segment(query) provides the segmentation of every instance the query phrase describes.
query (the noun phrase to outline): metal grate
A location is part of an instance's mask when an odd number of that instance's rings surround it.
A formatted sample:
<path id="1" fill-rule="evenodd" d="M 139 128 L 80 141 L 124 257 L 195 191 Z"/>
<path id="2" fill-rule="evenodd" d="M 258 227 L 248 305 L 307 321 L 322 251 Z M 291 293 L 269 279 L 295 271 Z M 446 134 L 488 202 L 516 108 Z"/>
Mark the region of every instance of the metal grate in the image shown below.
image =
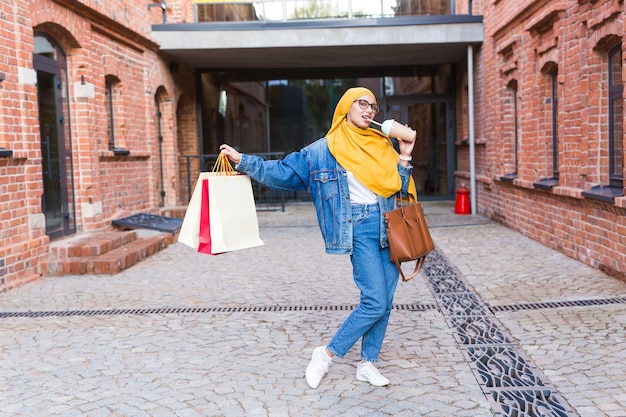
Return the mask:
<path id="1" fill-rule="evenodd" d="M 426 261 L 425 268 L 429 264 L 441 264 L 446 262 L 446 260 L 443 256 L 439 251 L 435 250 L 428 254 Z"/>
<path id="2" fill-rule="evenodd" d="M 437 294 L 436 297 L 441 308 L 447 312 L 451 316 L 460 316 L 464 317 L 483 316 L 490 314 L 489 310 L 485 306 L 478 298 L 477 296 L 472 293 L 460 293 L 456 294 L 452 293 L 448 293 L 444 294 Z"/>
<path id="3" fill-rule="evenodd" d="M 167 217 L 144 213 L 140 213 L 112 221 L 112 224 L 118 226 L 133 229 L 141 228 L 173 233 L 177 232 L 182 227 L 182 219 Z"/>
<path id="4" fill-rule="evenodd" d="M 90 310 L 45 311 L 24 311 L 0 312 L 0 318 L 12 318 L 16 317 L 27 318 L 56 317 L 85 316 L 104 316 L 127 315 L 170 314 L 191 314 L 214 313 L 262 312 L 279 312 L 302 311 L 349 311 L 354 309 L 356 305 L 325 305 L 319 306 L 235 306 L 225 307 L 157 308 L 131 309 L 112 309 Z M 392 307 L 396 310 L 413 311 L 425 311 L 438 308 L 432 304 L 397 304 Z"/>
<path id="5" fill-rule="evenodd" d="M 431 261 L 423 269 L 440 310 L 451 329 L 475 377 L 498 417 L 572 417 L 576 415 L 565 401 L 548 383 L 540 371 L 527 359 L 523 350 L 517 345 L 498 321 L 493 313 L 496 309 L 485 304 L 478 295 L 471 291 L 453 265 L 449 264 L 442 253 L 432 257 L 438 261 Z M 577 305 L 586 304 L 573 301 Z M 516 306 L 509 306 L 512 311 Z"/>
<path id="6" fill-rule="evenodd" d="M 467 287 L 459 277 L 451 275 L 452 276 L 444 276 L 429 280 L 431 286 L 433 290 L 436 294 L 451 293 L 460 293 L 469 292 L 469 289 Z"/>
<path id="7" fill-rule="evenodd" d="M 499 324 L 487 316 L 483 317 L 449 317 L 449 322 L 456 331 L 455 337 L 458 343 L 462 345 L 504 344 L 512 344 L 513 340 L 508 334 L 503 331 Z"/>
<path id="8" fill-rule="evenodd" d="M 497 406 L 495 413 L 496 417 L 504 416 L 511 417 L 571 417 L 576 415 L 570 411 L 566 401 L 558 394 L 548 389 L 542 390 L 512 391 L 491 391 L 489 396 Z"/>
<path id="9" fill-rule="evenodd" d="M 428 257 L 423 268 L 424 274 L 427 276 L 438 276 L 436 277 L 444 276 L 453 276 L 457 275 L 454 268 L 445 261 L 433 262 L 435 261 L 430 261 Z"/>
<path id="10" fill-rule="evenodd" d="M 490 388 L 531 387 L 545 387 L 546 383 L 542 376 L 538 374 L 528 360 L 515 347 L 507 346 L 483 346 L 479 347 L 468 347 L 465 352 L 469 360 L 475 367 L 475 372 L 481 377 L 482 383 L 485 387 Z"/>
<path id="11" fill-rule="evenodd" d="M 489 309 L 493 312 L 511 312 L 525 310 L 534 310 L 550 308 L 577 307 L 597 306 L 617 304 L 626 304 L 626 297 L 595 299 L 585 300 L 558 301 L 550 302 L 530 303 L 513 305 L 499 306 L 490 306 Z"/>

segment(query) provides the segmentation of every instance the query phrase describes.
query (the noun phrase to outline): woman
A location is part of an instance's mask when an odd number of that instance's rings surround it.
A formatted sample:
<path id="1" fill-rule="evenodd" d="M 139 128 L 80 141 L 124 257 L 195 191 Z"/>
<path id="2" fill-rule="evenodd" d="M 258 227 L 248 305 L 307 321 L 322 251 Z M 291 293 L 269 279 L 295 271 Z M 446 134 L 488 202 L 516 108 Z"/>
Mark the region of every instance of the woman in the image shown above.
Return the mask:
<path id="1" fill-rule="evenodd" d="M 401 192 L 404 197 L 408 192 L 417 197 L 412 177 L 410 162 L 414 143 L 399 141 L 399 155 L 394 148 L 389 139 L 377 130 L 370 128 L 370 121 L 379 110 L 374 94 L 366 88 L 356 87 L 346 91 L 336 106 L 331 127 L 326 136 L 301 150 L 290 154 L 280 161 L 264 161 L 261 157 L 242 154 L 225 144 L 219 148 L 235 165 L 236 169 L 268 187 L 281 190 L 307 190 L 312 196 L 327 254 L 350 254 L 354 281 L 360 291 L 360 303 L 351 313 L 327 345 L 315 348 L 306 371 L 306 380 L 311 388 L 317 388 L 322 378 L 327 372 L 333 356 L 343 357 L 356 342 L 361 339 L 361 363 L 357 366 L 356 379 L 377 386 L 389 385 L 389 380 L 382 375 L 372 363 L 378 361 L 390 314 L 399 275 L 397 268 L 390 260 L 383 213 L 393 208 L 395 194 Z"/>

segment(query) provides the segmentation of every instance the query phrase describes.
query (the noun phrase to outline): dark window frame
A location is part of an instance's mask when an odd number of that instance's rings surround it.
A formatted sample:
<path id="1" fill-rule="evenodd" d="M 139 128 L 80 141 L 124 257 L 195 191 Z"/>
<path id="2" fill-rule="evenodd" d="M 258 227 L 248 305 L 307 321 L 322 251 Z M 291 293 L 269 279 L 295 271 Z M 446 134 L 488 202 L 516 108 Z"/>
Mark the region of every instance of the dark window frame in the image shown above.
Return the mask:
<path id="1" fill-rule="evenodd" d="M 500 178 L 502 181 L 512 183 L 518 176 L 519 161 L 518 160 L 518 144 L 519 138 L 518 129 L 519 125 L 518 120 L 518 89 L 517 82 L 511 84 L 507 89 L 512 92 L 513 106 L 513 130 L 514 128 L 513 137 L 514 142 L 513 145 L 513 150 L 514 172 L 501 176 Z"/>
<path id="2" fill-rule="evenodd" d="M 518 115 L 518 89 L 516 84 L 513 88 L 514 110 L 513 108 L 514 126 L 514 173 L 517 177 L 519 170 L 519 135 L 518 131 L 519 127 Z"/>
<path id="3" fill-rule="evenodd" d="M 611 50 L 608 55 L 608 108 L 609 120 L 608 118 L 609 146 L 609 186 L 623 187 L 623 165 L 624 161 L 622 159 L 622 168 L 621 172 L 616 172 L 615 161 L 617 147 L 623 153 L 623 124 L 621 121 L 623 118 L 623 105 L 622 108 L 622 116 L 617 115 L 622 126 L 617 130 L 615 108 L 613 104 L 617 101 L 623 102 L 623 88 L 624 90 L 623 80 L 621 80 L 622 68 L 622 53 L 620 44 Z M 620 79 L 618 83 L 613 83 L 615 72 L 613 66 L 615 55 L 619 56 L 619 73 Z M 616 145 L 617 141 L 621 141 L 622 145 L 618 147 Z M 617 137 L 616 133 L 621 137 Z"/>
<path id="4" fill-rule="evenodd" d="M 108 138 L 108 149 L 118 156 L 126 156 L 130 154 L 130 151 L 124 148 L 116 146 L 115 127 L 115 110 L 114 93 L 121 80 L 112 75 L 107 75 L 105 78 L 105 89 L 107 116 Z"/>
<path id="5" fill-rule="evenodd" d="M 551 75 L 551 101 L 552 107 L 551 111 L 552 117 L 552 179 L 559 179 L 559 149 L 558 126 L 558 72 L 556 69 Z"/>
<path id="6" fill-rule="evenodd" d="M 110 79 L 105 79 L 105 91 L 107 111 L 108 141 L 108 146 L 109 150 L 115 149 L 115 122 L 114 111 L 113 94 L 114 90 L 113 83 Z"/>
<path id="7" fill-rule="evenodd" d="M 550 100 L 551 108 L 552 145 L 552 176 L 549 178 L 545 178 L 538 181 L 533 184 L 535 189 L 551 190 L 560 184 L 559 177 L 559 165 L 558 161 L 559 155 L 558 126 L 558 70 L 556 69 L 550 73 L 549 72 L 551 87 L 551 96 Z"/>
<path id="8" fill-rule="evenodd" d="M 606 85 L 608 96 L 607 104 L 608 112 L 608 154 L 609 159 L 608 164 L 609 184 L 594 186 L 589 190 L 585 190 L 581 193 L 584 197 L 613 204 L 615 203 L 615 199 L 624 195 L 624 188 L 623 167 L 621 173 L 615 173 L 615 160 L 616 140 L 622 140 L 621 151 L 623 155 L 623 125 L 619 132 L 620 138 L 616 138 L 615 112 L 613 105 L 614 101 L 619 100 L 621 105 L 623 102 L 623 81 L 621 77 L 622 58 L 621 43 L 609 51 L 607 63 L 608 71 L 608 80 Z M 614 57 L 619 53 L 619 68 L 620 81 L 617 83 L 613 83 L 613 76 L 615 73 L 612 66 Z M 622 115 L 618 120 L 623 121 L 623 104 L 622 107 Z"/>

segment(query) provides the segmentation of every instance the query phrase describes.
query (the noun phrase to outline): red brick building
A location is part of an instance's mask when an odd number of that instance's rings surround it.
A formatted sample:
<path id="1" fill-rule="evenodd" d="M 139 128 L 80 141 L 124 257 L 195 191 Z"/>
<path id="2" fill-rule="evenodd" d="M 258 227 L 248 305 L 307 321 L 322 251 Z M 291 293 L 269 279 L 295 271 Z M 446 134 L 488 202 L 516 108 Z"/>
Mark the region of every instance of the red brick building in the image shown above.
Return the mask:
<path id="1" fill-rule="evenodd" d="M 623 89 L 625 76 L 623 63 L 624 5 L 622 0 L 603 0 L 533 1 L 514 2 L 491 0 L 482 2 L 485 25 L 485 41 L 478 59 L 481 77 L 476 83 L 481 91 L 477 99 L 477 196 L 479 211 L 550 247 L 623 279 L 626 275 L 626 204 L 624 176 L 624 132 Z M 459 171 L 468 171 L 467 156 L 461 156 Z"/>
<path id="2" fill-rule="evenodd" d="M 159 56 L 159 47 L 149 34 L 153 16 L 144 1 L 79 2 L 75 1 L 18 1 L 0 1 L 0 146 L 3 155 L 0 159 L 0 290 L 5 290 L 46 274 L 41 262 L 48 256 L 50 241 L 111 228 L 111 220 L 139 212 L 157 213 L 160 207 L 179 205 L 178 148 L 192 149 L 195 142 L 195 126 L 193 74 L 181 66 L 175 75 Z"/>
<path id="3" fill-rule="evenodd" d="M 150 4 L 142 1 L 0 0 L 0 257 L 0 292 L 45 275 L 51 242 L 112 229 L 111 221 L 137 213 L 160 214 L 187 203 L 187 175 L 194 177 L 197 166 L 188 174 L 184 156 L 208 153 L 224 139 L 255 152 L 271 151 L 270 135 L 264 125 L 269 116 L 268 97 L 259 71 L 218 70 L 201 72 L 193 56 L 164 51 L 155 34 L 156 25 L 193 25 L 197 20 L 226 21 L 260 19 L 250 4 L 215 5 L 179 0 Z M 477 211 L 585 263 L 622 278 L 626 277 L 626 204 L 624 176 L 623 48 L 624 0 L 493 1 L 444 1 L 401 1 L 394 14 L 420 15 L 407 24 L 416 31 L 436 30 L 440 15 L 454 14 L 438 32 L 422 32 L 431 36 L 456 30 L 457 21 L 473 23 L 481 15 L 485 40 L 468 48 L 468 56 L 451 41 L 411 55 L 410 45 L 391 45 L 385 50 L 398 50 L 398 67 L 411 68 L 396 85 L 396 90 L 414 88 L 410 95 L 382 98 L 401 107 L 411 120 L 454 126 L 441 138 L 451 153 L 438 168 L 443 191 L 438 198 L 454 198 L 454 188 L 462 182 L 472 184 Z M 377 63 L 360 75 L 360 79 L 377 80 L 394 70 Z M 338 66 L 315 70 L 328 79 L 344 76 L 346 71 Z M 248 41 L 251 34 L 228 25 L 223 34 Z M 441 104 L 424 113 L 425 87 Z M 220 93 L 228 90 L 228 118 L 220 118 Z M 263 63 L 264 80 L 271 79 L 271 63 Z M 439 80 L 449 80 L 450 88 L 435 92 Z M 419 144 L 422 153 L 435 152 L 436 147 Z M 435 62 L 437 48 L 450 56 Z M 202 27 L 215 35 L 222 26 Z M 453 113 L 442 124 L 444 107 Z M 361 26 L 349 24 L 342 29 L 358 31 Z M 316 63 L 302 61 L 300 72 Z M 312 27 L 322 36 L 329 29 Z M 372 26 L 369 31 L 396 30 Z M 401 23 L 407 17 L 389 17 Z M 381 96 L 393 86 L 385 84 Z"/>

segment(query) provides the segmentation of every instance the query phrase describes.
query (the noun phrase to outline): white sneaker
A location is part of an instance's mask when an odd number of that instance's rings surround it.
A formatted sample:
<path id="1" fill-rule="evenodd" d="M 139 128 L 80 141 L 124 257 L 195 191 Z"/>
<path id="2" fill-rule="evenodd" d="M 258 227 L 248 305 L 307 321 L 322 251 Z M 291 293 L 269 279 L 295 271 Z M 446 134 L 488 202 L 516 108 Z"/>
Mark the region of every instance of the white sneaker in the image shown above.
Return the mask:
<path id="1" fill-rule="evenodd" d="M 362 362 L 357 366 L 356 377 L 357 381 L 368 382 L 374 386 L 380 387 L 388 385 L 390 381 L 380 373 L 376 367 L 370 362 Z"/>
<path id="2" fill-rule="evenodd" d="M 328 356 L 325 350 L 326 346 L 321 346 L 314 349 L 311 360 L 306 369 L 306 380 L 309 386 L 314 389 L 318 387 L 322 378 L 327 373 L 333 358 Z"/>

